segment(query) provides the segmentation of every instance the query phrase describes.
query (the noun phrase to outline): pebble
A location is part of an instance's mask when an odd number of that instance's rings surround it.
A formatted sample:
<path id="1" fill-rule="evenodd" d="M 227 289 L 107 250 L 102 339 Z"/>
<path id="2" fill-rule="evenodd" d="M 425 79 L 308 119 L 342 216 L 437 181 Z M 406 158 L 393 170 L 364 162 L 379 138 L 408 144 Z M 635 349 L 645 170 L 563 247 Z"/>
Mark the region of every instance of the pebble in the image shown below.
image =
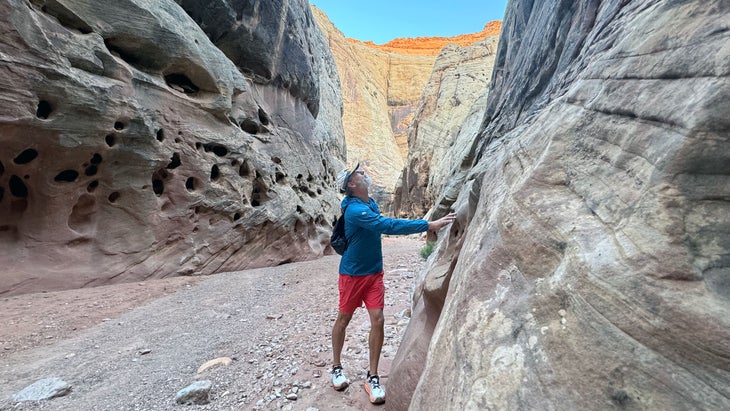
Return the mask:
<path id="1" fill-rule="evenodd" d="M 176 396 L 176 403 L 188 405 L 200 405 L 209 403 L 209 394 L 212 387 L 212 382 L 208 380 L 201 381 L 198 381 L 179 391 Z"/>
<path id="2" fill-rule="evenodd" d="M 33 401 L 43 401 L 67 395 L 71 392 L 72 386 L 59 378 L 52 377 L 39 380 L 25 388 L 13 396 L 13 399 L 18 402 Z"/>

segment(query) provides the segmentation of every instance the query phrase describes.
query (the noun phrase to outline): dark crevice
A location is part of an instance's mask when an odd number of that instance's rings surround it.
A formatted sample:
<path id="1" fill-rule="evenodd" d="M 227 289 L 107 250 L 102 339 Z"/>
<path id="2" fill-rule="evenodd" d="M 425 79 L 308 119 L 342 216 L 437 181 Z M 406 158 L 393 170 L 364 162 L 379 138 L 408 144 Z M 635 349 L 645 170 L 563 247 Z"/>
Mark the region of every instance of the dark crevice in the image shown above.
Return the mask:
<path id="1" fill-rule="evenodd" d="M 164 182 L 160 179 L 153 179 L 152 182 L 153 191 L 158 197 L 162 195 L 164 191 Z"/>
<path id="2" fill-rule="evenodd" d="M 120 131 L 124 129 L 125 128 L 125 124 L 121 121 L 116 121 L 114 124 L 114 129 Z"/>
<path id="3" fill-rule="evenodd" d="M 109 147 L 113 147 L 116 143 L 116 139 L 114 135 L 108 135 L 105 137 L 105 141 L 106 143 Z"/>
<path id="4" fill-rule="evenodd" d="M 95 181 L 90 182 L 87 187 L 87 192 L 91 193 L 91 192 L 95 191 L 99 184 L 98 180 L 93 180 Z"/>
<path id="5" fill-rule="evenodd" d="M 9 189 L 11 194 L 16 197 L 21 198 L 25 198 L 28 194 L 28 190 L 21 178 L 15 175 L 12 175 L 9 182 Z"/>
<path id="6" fill-rule="evenodd" d="M 197 179 L 193 177 L 189 177 L 186 181 L 185 186 L 188 191 L 194 191 L 196 190 L 198 185 L 198 181 Z"/>
<path id="7" fill-rule="evenodd" d="M 28 148 L 19 154 L 13 161 L 14 163 L 19 165 L 28 163 L 35 159 L 38 155 L 38 151 L 34 149 L 30 148 Z"/>
<path id="8" fill-rule="evenodd" d="M 216 155 L 219 157 L 223 157 L 227 155 L 228 153 L 228 149 L 224 146 L 219 144 L 209 143 L 204 145 L 204 149 L 206 153 L 211 151 Z"/>
<path id="9" fill-rule="evenodd" d="M 269 125 L 270 121 L 268 114 L 261 108 L 259 108 L 258 111 L 258 117 L 261 124 L 265 125 Z"/>
<path id="10" fill-rule="evenodd" d="M 179 73 L 171 73 L 164 76 L 165 81 L 169 87 L 186 94 L 195 94 L 201 89 L 191 81 L 185 74 Z"/>
<path id="11" fill-rule="evenodd" d="M 109 202 L 114 203 L 119 199 L 120 195 L 120 193 L 115 191 L 116 192 L 112 192 L 108 197 Z"/>
<path id="12" fill-rule="evenodd" d="M 167 165 L 166 169 L 174 169 L 180 166 L 181 162 L 179 153 L 173 153 L 173 155 L 171 159 L 171 162 Z"/>
<path id="13" fill-rule="evenodd" d="M 211 181 L 213 181 L 217 180 L 220 176 L 220 171 L 218 166 L 217 165 L 213 165 L 211 169 L 210 177 Z"/>
<path id="14" fill-rule="evenodd" d="M 65 170 L 57 174 L 54 178 L 54 180 L 58 182 L 74 182 L 78 178 L 79 174 L 76 170 Z"/>
<path id="15" fill-rule="evenodd" d="M 240 168 L 239 169 L 239 176 L 243 177 L 247 177 L 251 175 L 251 169 L 247 161 L 244 161 Z"/>
<path id="16" fill-rule="evenodd" d="M 38 103 L 36 114 L 37 117 L 41 119 L 48 119 L 52 111 L 52 107 L 50 103 L 48 101 L 42 100 Z"/>
<path id="17" fill-rule="evenodd" d="M 244 119 L 240 124 L 240 128 L 244 131 L 250 134 L 257 134 L 260 130 L 259 124 L 256 122 L 252 120 L 248 119 Z"/>
<path id="18" fill-rule="evenodd" d="M 161 129 L 157 131 L 156 135 L 156 139 L 160 142 L 162 142 L 163 141 L 165 137 L 164 135 L 164 131 L 165 130 Z"/>
<path id="19" fill-rule="evenodd" d="M 96 153 L 94 153 L 90 161 L 91 164 L 96 165 L 100 164 L 102 161 L 102 157 L 100 154 Z"/>
<path id="20" fill-rule="evenodd" d="M 92 176 L 97 174 L 98 170 L 97 166 L 95 165 L 89 165 L 85 170 L 85 175 L 88 176 Z"/>

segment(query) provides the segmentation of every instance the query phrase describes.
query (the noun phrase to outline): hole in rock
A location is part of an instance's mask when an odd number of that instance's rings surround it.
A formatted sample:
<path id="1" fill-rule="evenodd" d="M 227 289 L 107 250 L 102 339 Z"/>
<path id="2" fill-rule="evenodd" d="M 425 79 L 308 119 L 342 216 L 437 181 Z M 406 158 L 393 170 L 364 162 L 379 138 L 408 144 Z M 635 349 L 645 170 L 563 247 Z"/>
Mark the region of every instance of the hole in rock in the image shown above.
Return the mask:
<path id="1" fill-rule="evenodd" d="M 157 131 L 156 135 L 156 139 L 160 142 L 162 142 L 163 141 L 165 137 L 164 135 L 164 131 L 165 130 L 161 129 Z"/>
<path id="2" fill-rule="evenodd" d="M 2 187 L 0 187 L 0 202 L 1 202 L 4 196 L 4 188 Z"/>
<path id="3" fill-rule="evenodd" d="M 12 175 L 9 182 L 9 189 L 11 194 L 16 197 L 23 198 L 27 197 L 28 193 L 28 190 L 26 186 L 23 182 L 22 179 L 15 175 Z"/>
<path id="4" fill-rule="evenodd" d="M 50 115 L 52 111 L 52 108 L 49 102 L 44 100 L 40 100 L 38 104 L 36 114 L 37 117 L 41 119 L 47 119 Z"/>
<path id="5" fill-rule="evenodd" d="M 188 191 L 193 191 L 197 189 L 198 184 L 197 179 L 193 177 L 189 177 L 186 181 L 185 186 Z"/>
<path id="6" fill-rule="evenodd" d="M 198 150 L 203 146 L 202 143 L 198 142 L 195 143 L 195 148 Z"/>
<path id="7" fill-rule="evenodd" d="M 279 157 L 275 156 L 271 158 L 273 162 L 277 164 L 281 164 L 281 159 Z"/>
<path id="8" fill-rule="evenodd" d="M 199 91 L 199 87 L 194 84 L 186 75 L 179 73 L 172 73 L 164 76 L 164 78 L 168 86 L 176 90 L 186 94 L 194 94 Z"/>
<path id="9" fill-rule="evenodd" d="M 254 198 L 251 202 L 251 204 L 253 207 L 257 207 L 261 205 L 261 204 L 258 200 Z"/>
<path id="10" fill-rule="evenodd" d="M 93 165 L 91 165 L 86 168 L 84 173 L 85 173 L 86 176 L 92 176 L 96 174 L 97 174 L 98 169 L 97 166 Z"/>
<path id="11" fill-rule="evenodd" d="M 251 170 L 249 165 L 245 160 L 239 169 L 239 176 L 243 177 L 247 177 L 250 176 L 251 172 Z"/>
<path id="12" fill-rule="evenodd" d="M 35 149 L 29 148 L 19 154 L 13 161 L 16 164 L 26 164 L 30 162 L 36 158 L 38 156 L 38 152 Z"/>
<path id="13" fill-rule="evenodd" d="M 209 143 L 204 145 L 204 148 L 206 152 L 210 152 L 211 151 L 216 155 L 220 157 L 225 157 L 228 153 L 228 149 L 224 146 L 217 144 Z"/>
<path id="14" fill-rule="evenodd" d="M 110 147 L 114 146 L 116 142 L 115 140 L 115 136 L 113 135 L 107 135 L 105 138 L 105 140 L 106 144 Z"/>
<path id="15" fill-rule="evenodd" d="M 275 177 L 276 182 L 278 183 L 282 183 L 285 178 L 286 177 L 284 173 L 280 172 L 276 172 Z"/>
<path id="16" fill-rule="evenodd" d="M 236 221 L 240 219 L 241 218 L 241 214 L 239 213 L 235 213 L 233 217 L 233 221 Z"/>
<path id="17" fill-rule="evenodd" d="M 78 178 L 79 174 L 76 170 L 65 170 L 57 174 L 54 178 L 54 180 L 58 182 L 74 182 Z"/>
<path id="18" fill-rule="evenodd" d="M 261 108 L 259 108 L 258 111 L 258 117 L 261 124 L 265 125 L 269 125 L 270 120 L 268 114 Z"/>
<path id="19" fill-rule="evenodd" d="M 160 196 L 164 191 L 164 184 L 162 180 L 160 179 L 153 179 L 152 182 L 153 192 L 158 196 Z"/>
<path id="20" fill-rule="evenodd" d="M 87 187 L 87 192 L 93 192 L 98 186 L 99 185 L 98 180 L 93 180 L 95 181 L 90 182 Z"/>
<path id="21" fill-rule="evenodd" d="M 304 211 L 303 208 L 299 205 L 297 205 L 296 208 L 297 213 L 301 214 L 305 212 Z"/>
<path id="22" fill-rule="evenodd" d="M 211 169 L 210 179 L 213 180 L 213 181 L 218 179 L 220 175 L 220 171 L 218 166 L 217 165 L 213 165 Z"/>
<path id="23" fill-rule="evenodd" d="M 125 128 L 125 124 L 124 123 L 120 121 L 116 121 L 114 124 L 114 129 L 120 131 L 124 129 Z"/>
<path id="24" fill-rule="evenodd" d="M 252 120 L 248 119 L 244 119 L 240 124 L 240 128 L 244 131 L 250 134 L 257 134 L 259 131 L 259 124 L 256 122 Z"/>
<path id="25" fill-rule="evenodd" d="M 96 153 L 94 153 L 90 161 L 91 164 L 97 165 L 101 163 L 102 161 L 102 157 L 100 154 Z"/>
<path id="26" fill-rule="evenodd" d="M 166 169 L 174 169 L 180 166 L 181 162 L 179 153 L 173 153 L 173 155 L 171 158 L 171 162 L 167 165 Z"/>
<path id="27" fill-rule="evenodd" d="M 120 193 L 115 191 L 116 192 L 112 192 L 108 197 L 109 202 L 114 203 L 120 198 Z"/>

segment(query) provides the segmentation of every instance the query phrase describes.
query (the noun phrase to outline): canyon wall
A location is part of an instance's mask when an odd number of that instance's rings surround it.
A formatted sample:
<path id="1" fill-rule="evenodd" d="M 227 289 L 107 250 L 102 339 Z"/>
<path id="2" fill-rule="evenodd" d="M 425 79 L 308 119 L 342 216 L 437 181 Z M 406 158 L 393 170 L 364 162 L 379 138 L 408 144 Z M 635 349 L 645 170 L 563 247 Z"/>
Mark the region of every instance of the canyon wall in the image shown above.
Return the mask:
<path id="1" fill-rule="evenodd" d="M 730 30 L 730 3 L 723 1 L 590 0 L 586 2 L 514 0 L 508 4 L 485 112 L 477 139 L 458 165 L 465 170 L 457 195 L 439 196 L 432 211 L 434 219 L 453 207 L 458 212 L 457 222 L 444 230 L 414 292 L 413 315 L 394 362 L 388 385 L 388 409 L 454 409 L 465 410 L 730 409 L 730 119 Z"/>
<path id="2" fill-rule="evenodd" d="M 394 198 L 394 215 L 404 218 L 422 218 L 434 204 L 438 195 L 445 191 L 455 199 L 463 180 L 456 176 L 465 174 L 460 166 L 465 153 L 469 151 L 480 129 L 486 106 L 488 87 L 496 55 L 498 36 L 491 36 L 469 46 L 461 47 L 453 44 L 446 46 L 438 56 L 431 76 L 425 87 L 409 129 L 408 152 L 406 163 L 396 187 Z"/>
<path id="3" fill-rule="evenodd" d="M 434 69 L 434 63 L 445 46 L 450 52 L 446 54 L 456 56 L 455 45 L 467 46 L 500 32 L 501 22 L 488 23 L 482 32 L 450 37 L 424 37 L 412 39 L 396 39 L 383 45 L 376 45 L 371 42 L 363 42 L 347 38 L 337 29 L 319 9 L 312 7 L 315 19 L 325 33 L 336 62 L 341 81 L 344 109 L 342 121 L 344 126 L 347 143 L 347 158 L 349 163 L 360 162 L 375 181 L 370 193 L 380 204 L 384 212 L 391 212 L 395 187 L 402 172 L 409 151 L 408 132 L 419 105 L 422 93 Z M 460 62 L 458 57 L 446 57 L 439 71 L 452 71 L 448 64 L 456 64 Z M 469 72 L 465 68 L 462 73 Z"/>
<path id="4" fill-rule="evenodd" d="M 124 0 L 109 3 L 68 0 L 8 0 L 0 3 L 0 167 L 0 295 L 70 288 L 177 275 L 207 274 L 314 258 L 324 253 L 333 219 L 339 212 L 338 201 L 331 187 L 344 159 L 341 90 L 331 53 L 320 30 L 315 25 L 307 2 L 215 1 L 211 2 Z"/>
<path id="5" fill-rule="evenodd" d="M 430 74 L 435 59 L 434 55 L 411 55 L 388 53 L 357 42 L 349 41 L 328 19 L 318 8 L 311 7 L 315 18 L 325 35 L 335 59 L 341 83 L 344 109 L 342 118 L 347 144 L 347 160 L 352 166 L 359 161 L 374 180 L 370 195 L 379 202 L 383 211 L 391 209 L 393 191 L 407 152 L 407 128 L 422 90 Z"/>

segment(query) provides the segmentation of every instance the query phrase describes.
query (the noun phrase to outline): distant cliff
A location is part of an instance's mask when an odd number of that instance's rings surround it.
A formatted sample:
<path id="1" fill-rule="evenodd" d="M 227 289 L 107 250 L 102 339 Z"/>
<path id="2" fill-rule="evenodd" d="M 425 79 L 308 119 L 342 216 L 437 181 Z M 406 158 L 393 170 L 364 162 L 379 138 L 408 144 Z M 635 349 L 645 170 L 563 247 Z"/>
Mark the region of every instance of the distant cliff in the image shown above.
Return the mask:
<path id="1" fill-rule="evenodd" d="M 396 39 L 382 46 L 346 38 L 328 19 L 326 15 L 316 8 L 312 7 L 315 19 L 326 35 L 336 62 L 341 81 L 344 108 L 343 123 L 347 144 L 347 158 L 350 163 L 361 162 L 373 177 L 375 185 L 371 194 L 381 203 L 383 210 L 390 211 L 395 187 L 408 155 L 408 129 L 411 125 L 425 86 L 431 77 L 434 64 L 441 49 L 449 44 L 471 44 L 481 40 L 501 27 L 499 22 L 488 23 L 482 32 L 447 38 L 442 37 L 407 39 Z"/>
<path id="2" fill-rule="evenodd" d="M 482 40 L 488 37 L 499 36 L 502 26 L 502 21 L 493 21 L 486 24 L 483 30 L 479 32 L 448 37 L 426 37 L 404 38 L 397 38 L 382 45 L 378 45 L 371 41 L 361 41 L 348 38 L 348 41 L 357 44 L 363 44 L 381 51 L 400 54 L 413 55 L 426 55 L 437 56 L 442 50 L 446 46 L 450 44 L 461 46 L 469 46 Z"/>
<path id="3" fill-rule="evenodd" d="M 439 196 L 447 196 L 455 200 L 463 180 L 456 177 L 464 172 L 459 166 L 465 153 L 469 152 L 478 134 L 486 107 L 488 88 L 496 56 L 498 36 L 490 36 L 469 46 L 448 45 L 442 50 L 437 59 L 431 76 L 419 101 L 408 135 L 408 156 L 394 194 L 394 212 L 397 217 L 419 218 L 425 215 L 434 204 Z"/>

